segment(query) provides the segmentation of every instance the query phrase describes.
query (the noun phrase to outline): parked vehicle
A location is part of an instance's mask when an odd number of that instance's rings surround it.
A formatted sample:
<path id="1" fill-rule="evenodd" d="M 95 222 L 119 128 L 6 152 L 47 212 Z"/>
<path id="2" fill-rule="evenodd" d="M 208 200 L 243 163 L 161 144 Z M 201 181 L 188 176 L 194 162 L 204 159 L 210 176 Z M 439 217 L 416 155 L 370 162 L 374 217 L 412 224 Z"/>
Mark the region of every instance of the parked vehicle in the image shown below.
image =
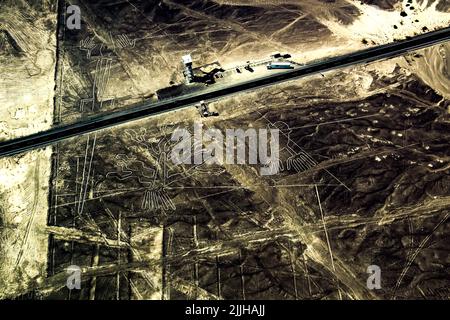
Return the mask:
<path id="1" fill-rule="evenodd" d="M 289 62 L 271 62 L 267 65 L 267 69 L 271 70 L 272 69 L 292 69 L 295 67 Z"/>

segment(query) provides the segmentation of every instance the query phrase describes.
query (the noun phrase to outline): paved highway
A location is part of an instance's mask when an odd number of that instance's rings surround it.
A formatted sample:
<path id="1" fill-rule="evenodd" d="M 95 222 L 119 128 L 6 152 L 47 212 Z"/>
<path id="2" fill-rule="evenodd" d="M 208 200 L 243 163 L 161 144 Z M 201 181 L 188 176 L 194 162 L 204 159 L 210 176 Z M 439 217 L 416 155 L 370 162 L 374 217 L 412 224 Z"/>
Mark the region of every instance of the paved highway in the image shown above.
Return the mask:
<path id="1" fill-rule="evenodd" d="M 450 40 L 450 28 L 447 28 L 431 32 L 401 41 L 371 48 L 332 58 L 326 59 L 308 64 L 296 69 L 224 87 L 214 87 L 191 94 L 181 96 L 155 103 L 147 103 L 131 106 L 121 111 L 98 115 L 70 124 L 58 126 L 42 132 L 0 143 L 0 156 L 9 156 L 33 149 L 43 147 L 62 140 L 142 118 L 190 106 L 201 101 L 213 101 L 228 96 L 260 88 L 330 70 L 358 64 L 367 63 L 394 57 L 413 51 Z"/>

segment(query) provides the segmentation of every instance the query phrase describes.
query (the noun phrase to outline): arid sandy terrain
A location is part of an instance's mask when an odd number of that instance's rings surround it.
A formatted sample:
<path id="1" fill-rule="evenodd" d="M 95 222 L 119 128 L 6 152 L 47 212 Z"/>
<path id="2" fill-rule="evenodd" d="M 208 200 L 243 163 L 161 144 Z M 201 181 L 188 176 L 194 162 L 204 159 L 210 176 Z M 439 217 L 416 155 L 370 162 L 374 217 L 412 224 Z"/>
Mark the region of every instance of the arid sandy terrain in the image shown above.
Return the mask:
<path id="1" fill-rule="evenodd" d="M 450 154 L 448 146 L 450 127 L 450 44 L 445 43 L 389 60 L 336 70 L 216 101 L 208 106 L 220 115 L 202 119 L 194 106 L 66 140 L 47 148 L 0 160 L 0 298 L 74 299 L 448 299 L 449 263 Z M 190 52 L 196 66 L 218 61 L 225 69 L 278 52 L 291 53 L 293 61 L 304 63 L 410 37 L 450 25 L 450 7 L 446 1 L 387 0 L 357 1 L 174 1 L 76 1 L 82 12 L 82 30 L 67 30 L 56 22 L 58 7 L 54 1 L 0 1 L 0 68 L 1 136 L 4 141 L 102 112 L 116 110 L 141 101 L 156 101 L 156 90 L 184 81 L 180 56 Z M 261 177 L 259 165 L 218 163 L 176 165 L 168 158 L 174 146 L 171 136 L 178 127 L 192 131 L 196 122 L 223 132 L 229 128 L 280 129 L 280 173 Z M 81 266 L 83 273 L 81 290 L 67 290 L 66 269 L 72 265 Z M 366 284 L 370 264 L 381 267 L 381 289 L 371 290 Z"/>

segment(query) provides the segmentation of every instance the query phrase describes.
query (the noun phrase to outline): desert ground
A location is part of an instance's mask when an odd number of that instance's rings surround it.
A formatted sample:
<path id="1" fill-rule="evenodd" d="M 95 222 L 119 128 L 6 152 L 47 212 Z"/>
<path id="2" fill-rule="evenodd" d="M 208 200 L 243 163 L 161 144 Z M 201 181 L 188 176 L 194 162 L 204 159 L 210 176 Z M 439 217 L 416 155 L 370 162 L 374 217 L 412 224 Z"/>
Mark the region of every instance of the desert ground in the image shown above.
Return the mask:
<path id="1" fill-rule="evenodd" d="M 40 299 L 448 299 L 449 273 L 449 188 L 450 44 L 445 43 L 389 60 L 336 70 L 220 100 L 208 106 L 220 115 L 202 119 L 194 107 L 163 114 L 66 140 L 42 149 L 0 159 L 0 298 Z M 264 58 L 275 52 L 291 53 L 293 61 L 304 63 L 402 39 L 450 25 L 450 7 L 447 1 L 386 0 L 356 1 L 176 1 L 72 1 L 82 9 L 82 30 L 65 30 L 57 20 L 66 1 L 0 1 L 0 65 L 1 139 L 5 140 L 37 132 L 102 112 L 117 111 L 139 101 L 156 101 L 156 90 L 183 81 L 181 56 L 190 52 L 197 66 L 217 61 L 225 68 Z M 171 136 L 177 128 L 193 129 L 195 123 L 222 131 L 232 128 L 280 129 L 280 173 L 261 177 L 258 165 L 221 163 L 176 165 L 168 158 L 174 145 Z M 83 269 L 81 291 L 66 288 L 66 269 L 73 264 Z M 371 291 L 366 285 L 369 265 L 378 265 L 382 271 L 381 289 Z"/>

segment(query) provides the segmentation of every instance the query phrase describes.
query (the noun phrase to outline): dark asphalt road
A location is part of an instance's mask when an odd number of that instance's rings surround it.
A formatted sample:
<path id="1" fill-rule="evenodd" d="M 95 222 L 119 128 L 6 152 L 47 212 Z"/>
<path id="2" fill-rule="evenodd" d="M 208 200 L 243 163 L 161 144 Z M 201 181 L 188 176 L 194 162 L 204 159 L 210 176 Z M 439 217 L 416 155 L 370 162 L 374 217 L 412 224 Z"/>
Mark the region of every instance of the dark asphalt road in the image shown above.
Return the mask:
<path id="1" fill-rule="evenodd" d="M 330 70 L 363 63 L 395 57 L 405 53 L 450 40 L 450 27 L 436 31 L 431 32 L 402 41 L 376 47 L 312 63 L 297 69 L 284 72 L 222 88 L 213 88 L 196 93 L 158 102 L 131 106 L 127 109 L 111 113 L 97 115 L 72 124 L 63 125 L 38 133 L 0 143 L 0 156 L 7 156 L 17 154 L 29 150 L 46 146 L 59 141 L 127 122 L 189 106 L 203 100 L 212 101 L 230 95 L 252 90 Z"/>

